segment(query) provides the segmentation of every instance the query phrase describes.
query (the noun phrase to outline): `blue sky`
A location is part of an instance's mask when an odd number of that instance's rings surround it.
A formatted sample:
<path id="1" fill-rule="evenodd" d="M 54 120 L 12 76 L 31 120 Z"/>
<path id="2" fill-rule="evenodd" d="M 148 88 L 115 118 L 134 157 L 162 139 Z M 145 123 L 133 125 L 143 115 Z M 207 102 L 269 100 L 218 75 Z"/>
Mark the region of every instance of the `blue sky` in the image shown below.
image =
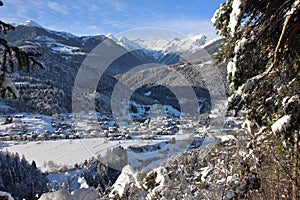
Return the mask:
<path id="1" fill-rule="evenodd" d="M 8 22 L 20 23 L 29 19 L 36 21 L 39 24 L 49 29 L 69 32 L 77 36 L 86 35 L 106 34 L 108 33 L 117 34 L 132 29 L 148 27 L 156 27 L 165 28 L 177 31 L 185 35 L 212 32 L 213 28 L 210 20 L 214 13 L 225 0 L 122 0 L 85 0 L 87 1 L 71 0 L 60 1 L 52 0 L 3 0 L 4 6 L 0 8 L 0 20 Z"/>

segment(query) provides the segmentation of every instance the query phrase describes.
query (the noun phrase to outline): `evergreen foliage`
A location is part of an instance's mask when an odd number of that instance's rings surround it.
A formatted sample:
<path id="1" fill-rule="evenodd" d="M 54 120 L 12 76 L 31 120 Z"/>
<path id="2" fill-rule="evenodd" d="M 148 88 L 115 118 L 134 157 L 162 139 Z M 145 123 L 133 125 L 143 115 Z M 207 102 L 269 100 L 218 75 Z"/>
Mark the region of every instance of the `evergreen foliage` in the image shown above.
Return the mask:
<path id="1" fill-rule="evenodd" d="M 270 126 L 284 114 L 283 101 L 285 97 L 290 98 L 300 93 L 299 87 L 300 83 L 300 69 L 299 65 L 300 51 L 300 2 L 296 0 L 283 0 L 269 1 L 265 0 L 257 1 L 253 1 L 227 0 L 214 15 L 214 23 L 220 35 L 223 36 L 223 43 L 220 51 L 217 56 L 218 60 L 228 62 L 228 81 L 230 85 L 230 91 L 232 95 L 230 107 L 237 111 L 242 110 L 247 118 L 261 126 Z M 300 129 L 299 117 L 297 121 L 298 126 L 294 126 L 290 131 L 292 132 Z"/>
<path id="2" fill-rule="evenodd" d="M 0 75 L 0 89 L 1 97 L 4 98 L 7 90 L 8 91 L 13 94 L 14 99 L 18 97 L 18 96 L 14 87 L 12 84 L 7 84 L 9 80 L 6 75 L 13 73 L 17 70 L 24 70 L 28 72 L 32 71 L 37 65 L 41 69 L 45 68 L 40 62 L 35 59 L 42 55 L 35 52 L 27 52 L 17 47 L 10 45 L 4 38 L 4 36 L 7 32 L 15 29 L 13 26 L 0 20 L 0 57 L 1 55 L 0 62 L 0 66 L 1 70 Z M 0 6 L 3 6 L 3 2 L 0 0 Z"/>
<path id="3" fill-rule="evenodd" d="M 251 167 L 255 169 L 262 182 L 259 192 L 261 196 L 256 198 L 271 199 L 285 198 L 290 199 L 298 199 L 300 195 L 299 165 L 300 104 L 300 4 L 300 0 L 276 0 L 272 1 L 264 0 L 257 1 L 249 0 L 227 0 L 215 14 L 213 21 L 219 35 L 223 36 L 223 42 L 217 57 L 218 61 L 227 63 L 228 82 L 230 90 L 229 109 L 236 115 L 242 114 L 246 119 L 248 130 L 247 136 L 250 141 L 245 151 L 257 161 Z"/>
<path id="4" fill-rule="evenodd" d="M 109 190 L 110 186 L 114 184 L 121 172 L 121 171 L 118 170 L 109 165 L 104 164 L 101 160 L 99 155 L 98 159 L 92 158 L 90 161 L 86 160 L 83 166 L 80 167 L 84 166 L 88 169 L 84 171 L 82 175 L 86 181 L 89 186 L 92 187 L 97 188 L 97 189 L 100 193 L 104 193 L 104 191 Z M 116 147 L 112 149 L 119 149 L 119 147 Z M 110 151 L 114 151 L 116 150 L 112 150 Z"/>
<path id="5" fill-rule="evenodd" d="M 47 181 L 46 175 L 41 172 L 34 164 L 30 165 L 23 155 L 21 159 L 18 153 L 15 154 L 7 152 L 2 152 L 0 155 L 0 191 L 8 192 L 16 199 L 35 199 L 36 195 L 40 195 L 46 191 L 46 185 Z"/>

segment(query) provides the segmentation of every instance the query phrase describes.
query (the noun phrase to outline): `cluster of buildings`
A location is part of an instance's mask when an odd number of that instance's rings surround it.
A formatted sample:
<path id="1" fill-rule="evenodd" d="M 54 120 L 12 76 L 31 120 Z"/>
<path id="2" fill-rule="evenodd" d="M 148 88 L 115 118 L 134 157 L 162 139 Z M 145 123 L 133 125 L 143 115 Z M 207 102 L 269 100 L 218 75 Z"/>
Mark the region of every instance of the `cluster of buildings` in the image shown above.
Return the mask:
<path id="1" fill-rule="evenodd" d="M 202 126 L 197 120 L 188 118 L 168 117 L 164 116 L 154 117 L 143 122 L 120 122 L 104 117 L 83 116 L 77 115 L 55 115 L 50 117 L 39 115 L 15 115 L 11 116 L 0 116 L 0 122 L 1 126 L 0 131 L 0 141 L 9 141 L 13 140 L 22 141 L 45 140 L 70 139 L 95 138 L 100 137 L 106 138 L 109 140 L 123 140 L 135 138 L 146 139 L 152 139 L 160 135 L 172 135 L 183 132 L 192 133 L 196 133 L 198 129 Z"/>

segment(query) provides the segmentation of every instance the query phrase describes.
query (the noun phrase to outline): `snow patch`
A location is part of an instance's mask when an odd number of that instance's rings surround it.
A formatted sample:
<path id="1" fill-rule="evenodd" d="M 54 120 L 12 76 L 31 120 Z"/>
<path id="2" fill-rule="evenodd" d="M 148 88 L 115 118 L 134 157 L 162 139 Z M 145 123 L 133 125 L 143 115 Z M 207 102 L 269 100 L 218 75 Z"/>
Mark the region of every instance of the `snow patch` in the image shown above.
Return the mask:
<path id="1" fill-rule="evenodd" d="M 215 42 L 216 42 L 221 39 L 223 38 L 221 37 L 218 37 L 211 39 L 206 42 L 205 43 L 205 44 L 200 47 L 203 48 L 204 48 L 214 43 Z"/>
<path id="2" fill-rule="evenodd" d="M 234 50 L 235 55 L 234 56 L 232 60 L 233 61 L 230 61 L 227 65 L 227 70 L 228 74 L 231 73 L 233 78 L 234 76 L 235 78 L 235 76 L 237 69 L 236 67 L 238 58 L 238 54 L 241 49 L 243 49 L 244 45 L 247 43 L 247 39 L 244 37 L 236 43 Z"/>
<path id="3" fill-rule="evenodd" d="M 211 18 L 211 22 L 214 24 L 215 23 L 217 18 L 218 18 L 220 12 L 223 5 L 224 4 L 220 4 L 219 8 L 215 11 L 213 17 Z"/>
<path id="4" fill-rule="evenodd" d="M 151 95 L 151 91 L 144 93 L 144 96 L 150 96 Z"/>
<path id="5" fill-rule="evenodd" d="M 229 27 L 231 31 L 231 35 L 233 36 L 235 32 L 235 30 L 237 26 L 239 17 L 241 14 L 241 10 L 240 8 L 242 4 L 242 1 L 240 0 L 234 0 L 232 4 L 232 11 L 230 15 Z"/>
<path id="6" fill-rule="evenodd" d="M 82 42 L 83 47 L 87 42 L 89 40 L 93 38 L 93 36 L 83 36 L 82 38 L 81 36 Z"/>
<path id="7" fill-rule="evenodd" d="M 236 140 L 235 136 L 231 135 L 226 135 L 222 136 L 215 136 L 221 140 L 221 142 L 226 142 L 230 140 Z"/>
<path id="8" fill-rule="evenodd" d="M 211 171 L 212 169 L 211 168 L 207 166 L 208 167 L 201 168 L 201 181 L 204 182 L 205 181 L 207 176 Z"/>
<path id="9" fill-rule="evenodd" d="M 234 51 L 236 55 L 244 46 L 247 42 L 248 40 L 244 37 L 236 43 L 234 50 Z"/>
<path id="10" fill-rule="evenodd" d="M 38 199 L 41 200 L 73 200 L 73 198 L 71 194 L 67 191 L 63 189 L 60 189 L 60 190 L 53 192 L 49 193 L 45 193 Z"/>
<path id="11" fill-rule="evenodd" d="M 126 165 L 122 170 L 121 174 L 120 175 L 112 187 L 113 188 L 110 194 L 109 195 L 110 198 L 114 198 L 115 196 L 115 194 L 117 194 L 121 197 L 123 196 L 131 185 L 132 184 L 139 187 L 139 182 L 137 176 L 137 174 L 134 170 L 130 165 Z"/>
<path id="12" fill-rule="evenodd" d="M 85 55 L 85 53 L 80 51 L 80 48 L 67 45 L 61 43 L 51 42 L 47 42 L 47 46 L 51 48 L 52 50 L 53 51 L 57 53 L 62 53 L 74 55 Z"/>
<path id="13" fill-rule="evenodd" d="M 34 27 L 43 28 L 43 27 L 39 25 L 39 24 L 32 20 L 26 20 L 26 21 L 19 24 L 20 25 Z"/>
<path id="14" fill-rule="evenodd" d="M 151 197 L 156 194 L 158 194 L 163 190 L 166 185 L 168 185 L 169 179 L 170 181 L 167 169 L 164 167 L 158 167 L 151 172 L 149 173 L 154 173 L 156 174 L 155 183 L 156 186 L 153 188 L 151 192 L 147 195 L 146 199 L 152 199 Z"/>
<path id="15" fill-rule="evenodd" d="M 78 179 L 78 183 L 80 184 L 80 188 L 89 188 L 89 186 L 86 181 L 84 177 L 81 178 L 80 176 Z"/>
<path id="16" fill-rule="evenodd" d="M 278 119 L 271 127 L 272 131 L 275 133 L 279 133 L 285 131 L 286 131 L 290 124 L 291 116 L 289 115 L 284 115 L 284 116 Z"/>
<path id="17" fill-rule="evenodd" d="M 166 168 L 163 167 L 159 167 L 154 170 L 157 174 L 157 176 L 155 180 L 155 182 L 161 186 L 167 185 L 167 183 L 169 179 L 168 172 L 166 169 Z"/>
<path id="18" fill-rule="evenodd" d="M 51 33 L 64 38 L 68 40 L 68 39 L 72 38 L 76 38 L 78 37 L 70 33 L 62 31 L 61 32 L 49 30 L 47 29 L 44 30 L 49 31 L 47 32 Z"/>
<path id="19" fill-rule="evenodd" d="M 227 65 L 227 71 L 229 75 L 231 72 L 233 78 L 234 76 L 235 78 L 235 74 L 237 70 L 236 67 L 236 63 L 232 61 L 230 61 Z"/>
<path id="20" fill-rule="evenodd" d="M 131 51 L 132 50 L 142 49 L 142 47 L 138 44 L 134 42 L 123 36 L 124 37 L 118 38 L 120 39 L 116 42 L 120 45 L 126 48 L 126 49 Z"/>
<path id="21" fill-rule="evenodd" d="M 82 188 L 76 191 L 75 191 L 73 195 L 68 192 L 67 190 L 61 189 L 57 191 L 49 193 L 45 193 L 38 199 L 41 200 L 94 200 L 99 198 L 98 193 L 95 188 L 91 188 Z"/>
<path id="22" fill-rule="evenodd" d="M 282 104 L 284 108 L 285 112 L 286 110 L 286 113 L 290 106 L 292 106 L 294 104 L 298 105 L 296 104 L 300 105 L 300 95 L 298 94 L 297 94 L 293 96 L 289 98 L 290 97 L 285 97 L 282 102 Z"/>
<path id="23" fill-rule="evenodd" d="M 36 39 L 34 40 L 42 41 L 46 41 L 51 42 L 49 41 L 54 41 L 56 40 L 47 36 L 38 36 L 34 38 Z"/>

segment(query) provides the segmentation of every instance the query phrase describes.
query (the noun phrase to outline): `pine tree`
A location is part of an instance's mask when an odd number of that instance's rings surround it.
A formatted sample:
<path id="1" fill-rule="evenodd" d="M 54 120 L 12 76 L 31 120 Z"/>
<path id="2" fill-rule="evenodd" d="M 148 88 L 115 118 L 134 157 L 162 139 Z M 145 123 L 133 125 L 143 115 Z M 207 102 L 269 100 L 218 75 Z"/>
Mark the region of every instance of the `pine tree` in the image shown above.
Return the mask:
<path id="1" fill-rule="evenodd" d="M 0 20 L 0 57 L 1 55 L 0 62 L 0 94 L 2 98 L 4 98 L 8 90 L 16 99 L 18 96 L 17 90 L 11 81 L 7 76 L 7 74 L 11 74 L 18 70 L 24 70 L 27 72 L 31 71 L 37 66 L 42 69 L 44 68 L 40 62 L 35 59 L 40 56 L 42 56 L 38 53 L 34 52 L 25 52 L 20 48 L 10 45 L 3 37 L 7 32 L 15 29 L 13 26 Z M 3 6 L 3 2 L 0 0 L 0 6 Z"/>
<path id="2" fill-rule="evenodd" d="M 45 174 L 41 173 L 41 171 L 34 166 L 28 163 L 24 156 L 20 159 L 20 157 L 17 153 L 15 154 L 8 152 L 0 152 L 0 191 L 5 191 L 11 193 L 13 197 L 20 199 L 34 199 L 36 194 L 40 195 L 47 190 L 46 185 L 48 181 Z"/>
<path id="3" fill-rule="evenodd" d="M 300 112 L 300 0 L 276 0 L 272 1 L 264 0 L 257 1 L 249 0 L 244 1 L 240 0 L 227 0 L 214 15 L 214 24 L 219 33 L 223 38 L 223 43 L 220 51 L 217 56 L 218 62 L 227 62 L 228 81 L 231 95 L 229 105 L 229 109 L 234 110 L 236 115 L 242 112 L 245 117 L 258 128 L 251 135 L 257 137 L 259 128 L 263 128 L 259 134 L 268 133 L 274 134 L 282 141 L 283 147 L 279 150 L 286 156 L 282 156 L 275 152 L 275 157 L 288 157 L 289 159 L 286 164 L 278 163 L 286 166 L 281 168 L 290 176 L 290 181 L 292 185 L 292 198 L 295 199 L 299 198 L 299 179 L 298 175 L 299 165 L 299 156 Z M 280 145 L 276 147 L 278 151 Z"/>

